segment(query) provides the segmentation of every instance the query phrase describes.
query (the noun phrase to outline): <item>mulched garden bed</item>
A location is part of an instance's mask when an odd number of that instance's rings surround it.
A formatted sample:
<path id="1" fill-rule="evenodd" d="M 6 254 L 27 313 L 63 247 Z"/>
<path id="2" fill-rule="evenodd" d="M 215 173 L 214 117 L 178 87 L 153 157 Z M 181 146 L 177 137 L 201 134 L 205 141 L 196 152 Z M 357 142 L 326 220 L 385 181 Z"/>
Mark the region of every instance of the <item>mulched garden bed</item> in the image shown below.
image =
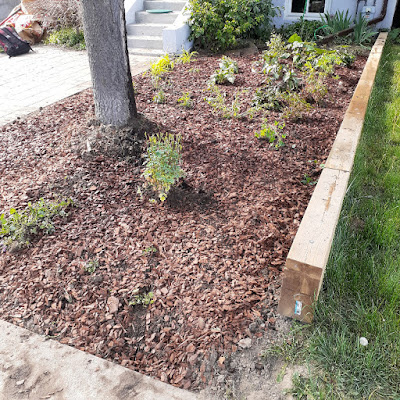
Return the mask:
<path id="1" fill-rule="evenodd" d="M 142 159 L 137 155 L 138 145 L 128 131 L 115 132 L 110 127 L 99 127 L 92 121 L 94 110 L 91 90 L 86 91 L 0 128 L 0 212 L 6 212 L 13 207 L 19 209 L 41 198 L 51 199 L 71 197 L 75 202 L 66 219 L 56 219 L 54 233 L 48 236 L 40 236 L 26 249 L 5 249 L 0 256 L 0 317 L 15 324 L 184 388 L 197 389 L 211 380 L 210 352 L 220 356 L 211 360 L 225 369 L 223 356 L 236 351 L 242 339 L 260 337 L 274 327 L 283 263 L 315 186 L 303 183 L 305 174 L 314 182 L 321 172 L 320 166 L 326 159 L 365 62 L 365 57 L 359 57 L 351 68 L 337 68 L 339 80 L 328 78 L 329 95 L 324 106 L 315 106 L 298 123 L 286 122 L 285 146 L 276 150 L 254 137 L 254 132 L 261 129 L 262 115 L 257 113 L 254 118 L 224 119 L 215 115 L 207 101 L 206 81 L 218 66 L 218 57 L 202 56 L 190 64 L 178 65 L 166 76 L 170 84 L 164 84 L 167 104 L 156 104 L 151 100 L 155 94 L 149 75 L 134 77 L 138 109 L 141 115 L 139 130 L 143 133 L 168 132 L 182 135 L 184 179 L 172 190 L 165 204 L 151 202 L 136 192 L 144 181 Z M 242 111 L 250 106 L 252 95 L 266 77 L 251 71 L 251 65 L 259 56 L 236 57 L 240 71 L 234 85 L 221 87 L 227 94 L 228 103 L 235 92 L 241 92 Z M 154 303 L 147 307 L 128 304 L 138 292 L 144 294 L 154 292 Z M 190 92 L 193 109 L 182 108 L 177 102 L 184 92 Z M 267 112 L 272 123 L 278 117 L 277 113 Z M 92 273 L 86 269 L 88 265 L 94 266 Z"/>

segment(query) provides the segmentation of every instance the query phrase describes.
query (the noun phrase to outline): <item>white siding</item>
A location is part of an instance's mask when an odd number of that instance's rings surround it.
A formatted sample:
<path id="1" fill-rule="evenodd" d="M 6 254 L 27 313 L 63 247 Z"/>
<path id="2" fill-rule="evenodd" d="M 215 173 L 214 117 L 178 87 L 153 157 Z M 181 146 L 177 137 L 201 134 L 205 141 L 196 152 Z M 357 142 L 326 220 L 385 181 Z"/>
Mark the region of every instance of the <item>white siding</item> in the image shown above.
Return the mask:
<path id="1" fill-rule="evenodd" d="M 327 10 L 330 14 L 334 14 L 337 11 L 344 11 L 349 10 L 350 15 L 354 17 L 357 15 L 357 0 L 332 0 L 330 4 L 329 10 Z M 383 28 L 387 29 L 391 27 L 396 6 L 397 0 L 389 0 L 388 3 L 387 13 L 385 18 L 382 22 L 377 25 L 377 28 Z M 293 18 L 289 18 L 285 17 L 285 0 L 273 0 L 273 4 L 277 7 L 281 7 L 281 16 L 274 18 L 274 22 L 275 26 L 279 27 L 284 24 L 288 24 L 294 22 Z M 382 9 L 383 0 L 376 0 L 375 11 L 373 18 L 379 17 Z M 358 13 L 360 13 L 364 5 L 373 5 L 374 0 L 361 0 L 359 3 Z"/>

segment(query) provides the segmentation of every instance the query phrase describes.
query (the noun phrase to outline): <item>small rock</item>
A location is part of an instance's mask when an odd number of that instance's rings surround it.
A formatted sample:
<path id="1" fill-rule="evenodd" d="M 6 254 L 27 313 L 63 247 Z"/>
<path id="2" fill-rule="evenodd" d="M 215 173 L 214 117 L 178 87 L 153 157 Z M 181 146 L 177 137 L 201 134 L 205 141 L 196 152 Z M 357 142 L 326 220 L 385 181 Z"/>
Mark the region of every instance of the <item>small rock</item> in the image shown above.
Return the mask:
<path id="1" fill-rule="evenodd" d="M 255 369 L 260 371 L 264 369 L 264 365 L 260 362 L 256 362 L 255 365 Z"/>
<path id="2" fill-rule="evenodd" d="M 16 386 L 20 386 L 24 384 L 25 380 L 24 379 L 16 382 Z"/>
<path id="3" fill-rule="evenodd" d="M 200 330 L 203 330 L 205 327 L 205 322 L 203 318 L 201 317 L 199 317 L 198 322 L 198 326 Z"/>
<path id="4" fill-rule="evenodd" d="M 217 382 L 219 383 L 223 383 L 225 380 L 225 376 L 223 375 L 219 375 L 217 378 Z"/>
<path id="5" fill-rule="evenodd" d="M 109 309 L 109 312 L 112 314 L 117 312 L 119 307 L 119 300 L 114 296 L 110 296 L 107 301 L 107 305 Z"/>
<path id="6" fill-rule="evenodd" d="M 252 322 L 251 324 L 250 322 L 249 329 L 251 333 L 255 333 L 256 332 L 258 328 L 258 324 L 256 322 Z"/>
<path id="7" fill-rule="evenodd" d="M 252 342 L 251 338 L 244 338 L 246 339 L 241 339 L 238 343 L 239 347 L 243 348 L 244 349 L 250 348 L 252 344 Z"/>

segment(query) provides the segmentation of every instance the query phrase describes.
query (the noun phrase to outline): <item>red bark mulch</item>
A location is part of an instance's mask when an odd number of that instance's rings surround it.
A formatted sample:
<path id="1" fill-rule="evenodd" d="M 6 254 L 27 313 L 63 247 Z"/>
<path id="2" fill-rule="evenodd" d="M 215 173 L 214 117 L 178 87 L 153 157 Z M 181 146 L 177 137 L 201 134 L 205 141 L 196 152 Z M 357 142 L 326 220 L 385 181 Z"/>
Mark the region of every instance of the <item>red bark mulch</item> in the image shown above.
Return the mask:
<path id="1" fill-rule="evenodd" d="M 142 132 L 169 132 L 182 135 L 184 180 L 171 192 L 165 204 L 155 204 L 136 194 L 143 181 L 142 159 L 113 153 L 112 146 L 134 154 L 137 148 L 133 136 L 115 136 L 114 143 L 102 143 L 101 134 L 109 138 L 113 130 L 89 123 L 93 115 L 92 91 L 86 91 L 0 128 L 0 212 L 7 212 L 11 207 L 20 208 L 40 198 L 73 198 L 76 206 L 69 209 L 69 217 L 55 220 L 56 231 L 50 236 L 39 236 L 28 249 L 0 253 L 0 318 L 54 338 L 60 341 L 181 387 L 196 389 L 211 379 L 207 362 L 211 348 L 221 355 L 236 351 L 240 340 L 247 337 L 259 337 L 274 326 L 283 263 L 314 188 L 301 182 L 305 174 L 316 180 L 326 159 L 366 59 L 360 57 L 352 68 L 337 68 L 340 80 L 329 79 L 329 96 L 325 106 L 316 106 L 298 123 L 285 123 L 285 146 L 276 151 L 254 137 L 254 132 L 260 129 L 262 117 L 259 113 L 254 118 L 224 119 L 214 115 L 207 101 L 206 81 L 218 65 L 218 57 L 200 57 L 190 64 L 177 66 L 167 77 L 170 83 L 165 86 L 167 104 L 156 104 L 151 101 L 155 93 L 148 76 L 135 77 Z M 234 86 L 222 86 L 229 104 L 234 93 L 241 93 L 242 111 L 250 105 L 255 88 L 260 86 L 265 77 L 251 72 L 251 65 L 256 56 L 237 58 L 240 70 Z M 155 302 L 148 307 L 128 305 L 138 288 L 141 294 L 153 292 Z M 189 92 L 193 102 L 193 109 L 186 109 L 176 104 L 183 92 Z M 98 266 L 94 273 L 87 272 L 84 267 L 89 260 L 98 260 Z M 279 114 L 268 112 L 271 123 Z M 92 148 L 91 154 L 86 151 L 87 137 Z M 109 152 L 99 149 L 99 145 L 110 146 Z"/>

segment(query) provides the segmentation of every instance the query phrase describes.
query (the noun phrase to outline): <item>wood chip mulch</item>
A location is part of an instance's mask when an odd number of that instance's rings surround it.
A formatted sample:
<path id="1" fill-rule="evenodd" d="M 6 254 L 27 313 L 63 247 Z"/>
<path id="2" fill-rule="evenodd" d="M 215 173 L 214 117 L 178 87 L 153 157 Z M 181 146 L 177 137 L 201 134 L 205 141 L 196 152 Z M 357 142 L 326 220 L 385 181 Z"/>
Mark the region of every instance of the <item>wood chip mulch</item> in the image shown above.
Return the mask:
<path id="1" fill-rule="evenodd" d="M 276 151 L 254 137 L 254 132 L 260 129 L 262 117 L 259 113 L 252 118 L 223 119 L 215 115 L 207 101 L 206 82 L 218 65 L 218 57 L 202 56 L 190 64 L 179 65 L 163 80 L 167 104 L 156 104 L 151 101 L 155 93 L 148 75 L 134 77 L 142 132 L 169 132 L 182 135 L 184 180 L 172 191 L 164 204 L 154 203 L 136 193 L 142 183 L 143 159 L 128 156 L 131 139 L 133 155 L 137 145 L 133 136 L 120 137 L 110 128 L 93 125 L 93 93 L 88 90 L 0 128 L 0 212 L 7 213 L 12 206 L 19 209 L 40 198 L 50 199 L 71 197 L 76 203 L 66 218 L 55 220 L 56 231 L 48 236 L 39 236 L 29 248 L 13 252 L 5 249 L 0 256 L 0 318 L 183 388 L 198 389 L 212 379 L 209 363 L 211 350 L 221 356 L 237 351 L 240 339 L 259 337 L 274 326 L 283 264 L 314 187 L 301 182 L 306 174 L 316 181 L 326 159 L 366 59 L 360 56 L 352 68 L 337 68 L 340 80 L 330 79 L 328 100 L 324 106 L 316 106 L 298 123 L 285 123 L 285 146 Z M 239 73 L 234 86 L 222 86 L 230 102 L 236 92 L 241 99 L 242 111 L 249 107 L 254 90 L 261 85 L 265 76 L 251 72 L 251 66 L 258 56 L 238 57 Z M 143 294 L 154 292 L 154 303 L 147 307 L 129 304 L 136 293 Z M 176 103 L 184 92 L 189 91 L 194 107 L 188 110 Z M 115 141 L 116 154 L 101 141 L 103 136 Z M 90 261 L 97 267 L 93 273 L 86 271 Z M 268 117 L 272 123 L 279 115 L 268 111 Z M 119 145 L 127 151 L 117 155 Z M 222 357 L 218 367 L 224 368 Z"/>

